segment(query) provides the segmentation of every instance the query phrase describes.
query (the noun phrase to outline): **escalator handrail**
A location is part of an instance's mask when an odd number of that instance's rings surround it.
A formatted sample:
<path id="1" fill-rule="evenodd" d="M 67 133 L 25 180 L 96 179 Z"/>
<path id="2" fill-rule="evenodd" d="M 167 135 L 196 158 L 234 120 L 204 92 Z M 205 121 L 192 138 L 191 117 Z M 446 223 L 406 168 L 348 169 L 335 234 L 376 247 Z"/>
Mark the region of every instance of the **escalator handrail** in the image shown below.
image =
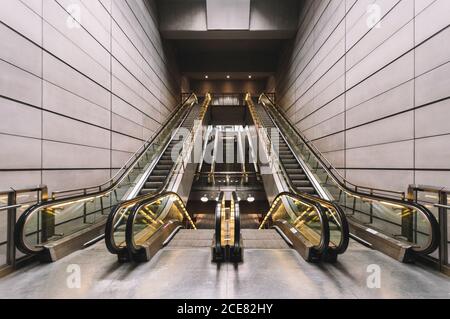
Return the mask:
<path id="1" fill-rule="evenodd" d="M 133 235 L 134 235 L 133 231 L 133 227 L 135 219 L 142 208 L 148 204 L 156 201 L 161 198 L 169 196 L 176 196 L 177 200 L 182 206 L 183 211 L 185 214 L 185 218 L 190 222 L 191 226 L 195 229 L 195 225 L 186 210 L 186 205 L 180 196 L 174 192 L 170 191 L 168 192 L 164 192 L 156 194 L 143 200 L 137 205 L 134 206 L 127 221 L 125 239 L 126 237 L 126 248 L 130 254 L 137 254 L 142 247 L 136 246 Z"/>
<path id="2" fill-rule="evenodd" d="M 17 248 L 22 252 L 31 255 L 41 252 L 46 248 L 42 247 L 38 247 L 30 248 L 25 242 L 25 226 L 33 214 L 37 211 L 47 208 L 58 206 L 68 205 L 72 203 L 85 202 L 104 196 L 113 192 L 116 187 L 121 183 L 140 160 L 145 153 L 164 129 L 164 124 L 153 137 L 143 146 L 144 148 L 139 155 L 128 168 L 123 173 L 119 179 L 103 190 L 101 190 L 101 184 L 98 188 L 98 191 L 93 193 L 86 193 L 65 197 L 58 198 L 45 201 L 36 204 L 28 208 L 19 218 L 16 224 L 15 240 Z M 189 105 L 188 109 L 192 107 L 198 100 L 195 94 L 191 94 L 176 110 L 174 114 L 185 110 L 187 105 Z M 169 119 L 164 123 L 169 123 L 171 119 Z M 193 99 L 190 104 L 187 102 Z M 134 154 L 131 158 L 135 156 Z"/>
<path id="3" fill-rule="evenodd" d="M 112 254 L 117 254 L 126 249 L 126 247 L 121 248 L 116 245 L 114 239 L 114 234 L 117 227 L 120 223 L 118 222 L 114 223 L 117 214 L 125 207 L 131 207 L 141 203 L 146 202 L 150 199 L 165 193 L 168 185 L 172 179 L 175 170 L 183 159 L 183 149 L 180 153 L 177 160 L 173 165 L 166 178 L 163 184 L 156 192 L 138 196 L 129 200 L 127 200 L 117 204 L 112 210 L 108 216 L 105 231 L 105 242 L 108 249 Z M 207 98 L 202 106 L 203 110 L 203 114 L 199 114 L 203 118 L 211 102 L 211 98 L 209 94 L 206 94 Z M 178 127 L 177 131 L 180 129 L 188 117 L 190 112 L 188 112 L 185 116 Z M 175 137 L 176 132 L 166 144 L 170 144 Z M 195 126 L 191 130 L 192 139 L 194 134 Z"/>
<path id="4" fill-rule="evenodd" d="M 232 193 L 232 197 L 234 205 L 234 249 L 235 253 L 239 252 L 241 248 L 240 242 L 241 236 L 241 225 L 240 210 L 239 199 L 236 192 L 234 190 Z"/>
<path id="5" fill-rule="evenodd" d="M 294 193 L 290 192 L 282 192 L 277 195 L 270 206 L 269 212 L 259 227 L 259 229 L 263 229 L 264 225 L 275 207 L 281 199 L 282 197 L 286 196 L 307 204 L 310 206 L 314 207 L 319 216 L 321 227 L 321 240 L 320 244 L 314 247 L 318 253 L 324 253 L 328 249 L 329 245 L 330 238 L 329 221 L 323 207 L 316 200 L 304 195 L 297 192 Z"/>
<path id="6" fill-rule="evenodd" d="M 221 241 L 222 237 L 222 211 L 224 203 L 225 194 L 222 190 L 220 193 L 216 207 L 215 214 L 215 252 L 217 253 L 222 251 Z"/>
<path id="7" fill-rule="evenodd" d="M 343 183 L 334 173 L 338 171 L 326 159 L 327 164 L 323 161 L 324 156 L 317 149 L 317 147 L 295 128 L 286 117 L 275 105 L 269 97 L 263 93 L 260 97 L 260 102 L 263 96 L 272 104 L 272 109 L 276 111 L 299 137 L 327 173 L 333 180 L 343 191 L 351 196 L 362 198 L 364 198 L 370 201 L 375 201 L 391 203 L 395 205 L 402 205 L 407 207 L 410 209 L 420 211 L 427 219 L 430 225 L 431 229 L 429 245 L 422 249 L 418 250 L 417 247 L 412 247 L 413 250 L 422 254 L 429 254 L 435 251 L 439 245 L 439 238 L 440 234 L 439 225 L 434 215 L 424 206 L 418 203 L 412 201 L 406 200 L 404 196 L 401 198 L 394 198 L 374 193 L 377 191 L 382 191 L 388 193 L 404 194 L 404 193 L 380 190 L 355 185 L 349 182 L 338 173 L 337 173 L 344 181 Z M 261 103 L 270 117 L 274 121 L 272 116 L 265 103 Z M 361 192 L 360 189 L 366 189 L 372 193 Z M 349 188 L 347 184 L 353 185 L 356 189 Z M 284 132 L 280 131 L 284 138 Z"/>
<path id="8" fill-rule="evenodd" d="M 282 162 L 275 158 L 279 168 L 282 172 L 283 179 L 284 179 L 288 187 L 288 191 L 291 193 L 298 194 L 313 201 L 318 202 L 319 204 L 335 211 L 340 223 L 341 233 L 341 239 L 339 243 L 333 250 L 338 254 L 343 254 L 347 250 L 349 243 L 350 234 L 349 229 L 347 218 L 342 208 L 334 202 L 324 199 L 318 196 L 313 196 L 306 193 L 299 192 L 295 186 L 292 182 Z M 270 118 L 274 125 L 275 125 L 285 141 L 291 152 L 295 155 L 292 149 L 288 140 L 287 140 L 274 120 L 266 110 L 265 111 Z M 270 137 L 266 137 L 270 140 Z"/>

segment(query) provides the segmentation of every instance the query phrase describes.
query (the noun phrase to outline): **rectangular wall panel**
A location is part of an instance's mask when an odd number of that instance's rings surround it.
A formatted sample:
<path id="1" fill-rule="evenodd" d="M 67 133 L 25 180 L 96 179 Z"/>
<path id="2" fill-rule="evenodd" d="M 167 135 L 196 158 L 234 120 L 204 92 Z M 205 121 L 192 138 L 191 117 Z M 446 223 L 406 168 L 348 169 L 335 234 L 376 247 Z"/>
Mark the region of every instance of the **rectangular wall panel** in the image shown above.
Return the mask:
<path id="1" fill-rule="evenodd" d="M 70 189 L 103 183 L 156 131 L 179 101 L 180 77 L 171 57 L 173 56 L 163 44 L 159 34 L 157 13 L 152 11 L 157 6 L 146 0 L 9 0 L 2 3 L 0 15 L 0 142 L 3 152 L 0 162 L 0 190 L 40 184 L 48 184 L 50 191 Z"/>
<path id="2" fill-rule="evenodd" d="M 450 187 L 449 139 L 450 135 L 449 103 L 450 99 L 450 36 L 450 0 L 315 0 L 304 2 L 297 35 L 290 48 L 285 50 L 277 75 L 268 82 L 267 90 L 276 92 L 278 103 L 299 130 L 303 131 L 329 159 L 337 168 L 341 168 L 351 182 L 367 186 L 405 191 L 409 184 L 416 183 Z"/>

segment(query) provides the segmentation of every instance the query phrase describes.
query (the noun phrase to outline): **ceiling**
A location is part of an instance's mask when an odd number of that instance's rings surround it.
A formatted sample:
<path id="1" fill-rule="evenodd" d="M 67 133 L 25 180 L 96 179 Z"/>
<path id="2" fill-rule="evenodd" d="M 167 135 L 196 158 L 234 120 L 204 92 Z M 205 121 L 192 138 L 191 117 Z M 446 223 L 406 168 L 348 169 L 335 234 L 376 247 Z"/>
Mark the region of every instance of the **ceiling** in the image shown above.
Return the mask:
<path id="1" fill-rule="evenodd" d="M 157 0 L 161 36 L 175 49 L 179 69 L 181 73 L 190 79 L 199 80 L 204 79 L 206 74 L 212 80 L 227 79 L 228 74 L 231 80 L 249 80 L 248 76 L 252 74 L 252 80 L 266 79 L 276 71 L 281 53 L 286 44 L 294 38 L 297 31 L 301 0 L 235 0 L 231 1 L 213 0 Z"/>
<path id="2" fill-rule="evenodd" d="M 175 49 L 178 65 L 181 72 L 190 79 L 201 80 L 207 75 L 210 80 L 225 80 L 229 75 L 231 80 L 249 80 L 250 74 L 253 80 L 259 80 L 266 79 L 276 71 L 281 52 L 288 40 L 274 39 L 263 39 L 241 40 L 232 39 L 218 40 L 196 40 L 170 40 L 171 45 Z"/>

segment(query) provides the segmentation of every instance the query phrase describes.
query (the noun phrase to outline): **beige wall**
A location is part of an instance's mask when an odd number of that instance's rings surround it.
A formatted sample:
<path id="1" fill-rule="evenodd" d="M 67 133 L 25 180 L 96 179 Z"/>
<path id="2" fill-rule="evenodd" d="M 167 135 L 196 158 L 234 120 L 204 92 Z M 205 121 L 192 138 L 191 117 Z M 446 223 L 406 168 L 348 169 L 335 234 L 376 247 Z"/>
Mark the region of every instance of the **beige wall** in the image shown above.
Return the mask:
<path id="1" fill-rule="evenodd" d="M 270 82 L 268 90 L 276 88 L 279 103 L 293 121 L 325 154 L 337 167 L 344 168 L 348 179 L 358 184 L 404 191 L 409 183 L 450 186 L 450 44 L 450 0 L 305 0 L 298 34 L 292 47 L 286 51 L 275 82 Z M 371 19 L 367 10 L 370 3 L 379 5 L 381 21 L 377 27 L 370 27 L 367 22 Z"/>
<path id="2" fill-rule="evenodd" d="M 0 146 L 2 153 L 0 160 L 0 189 L 46 183 L 51 190 L 93 185 L 106 181 L 114 170 L 119 167 L 155 132 L 178 101 L 180 96 L 179 77 L 170 60 L 159 35 L 158 24 L 152 3 L 142 0 L 2 0 L 0 32 Z M 80 15 L 80 25 L 75 24 L 69 13 L 76 17 L 78 11 Z"/>

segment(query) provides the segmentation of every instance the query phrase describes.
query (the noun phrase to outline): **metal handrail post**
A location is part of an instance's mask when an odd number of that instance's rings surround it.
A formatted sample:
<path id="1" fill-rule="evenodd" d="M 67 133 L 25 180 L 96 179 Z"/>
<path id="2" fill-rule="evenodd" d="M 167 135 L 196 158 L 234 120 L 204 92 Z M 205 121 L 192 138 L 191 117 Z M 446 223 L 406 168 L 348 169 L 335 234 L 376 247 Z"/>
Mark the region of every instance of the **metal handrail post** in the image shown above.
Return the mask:
<path id="1" fill-rule="evenodd" d="M 447 205 L 447 192 L 441 191 L 439 194 L 439 204 L 444 206 L 438 207 L 439 218 L 440 232 L 441 234 L 439 252 L 439 257 L 440 261 L 439 262 L 441 271 L 444 266 L 448 264 L 448 221 L 447 208 L 444 207 Z"/>
<path id="2" fill-rule="evenodd" d="M 17 207 L 12 207 L 17 204 L 17 194 L 14 190 L 8 194 L 8 206 L 11 206 L 7 211 L 7 264 L 15 268 L 16 262 L 16 257 L 15 236 L 14 238 L 17 211 Z"/>

